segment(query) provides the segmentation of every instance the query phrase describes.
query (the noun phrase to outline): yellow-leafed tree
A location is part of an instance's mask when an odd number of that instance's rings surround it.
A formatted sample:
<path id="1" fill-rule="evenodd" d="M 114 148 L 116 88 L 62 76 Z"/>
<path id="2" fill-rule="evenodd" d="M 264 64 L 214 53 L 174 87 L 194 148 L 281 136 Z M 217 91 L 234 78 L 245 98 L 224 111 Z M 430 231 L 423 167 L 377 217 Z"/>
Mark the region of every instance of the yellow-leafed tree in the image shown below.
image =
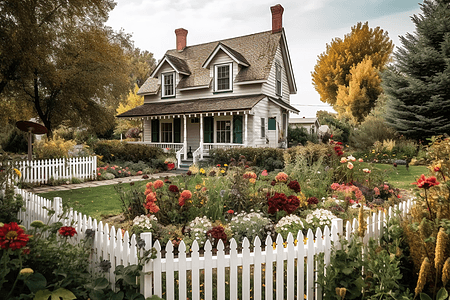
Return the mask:
<path id="1" fill-rule="evenodd" d="M 360 123 L 373 107 L 377 98 L 381 93 L 379 71 L 383 70 L 389 61 L 393 48 L 392 42 L 389 38 L 387 33 L 378 27 L 374 29 L 370 28 L 367 22 L 363 24 L 359 23 L 351 28 L 351 32 L 345 35 L 343 39 L 337 38 L 333 39 L 331 43 L 326 45 L 326 51 L 318 56 L 318 60 L 312 73 L 313 84 L 316 90 L 320 95 L 321 101 L 331 105 L 341 114 L 346 114 L 353 119 L 356 123 Z"/>
<path id="2" fill-rule="evenodd" d="M 143 105 L 144 101 L 144 97 L 137 95 L 139 88 L 137 84 L 135 84 L 134 89 L 128 93 L 128 95 L 124 102 L 119 104 L 118 108 L 116 110 L 117 114 L 120 114 L 138 106 Z M 116 134 L 125 134 L 129 129 L 134 128 L 141 128 L 141 120 L 131 120 L 119 119 L 115 131 Z"/>

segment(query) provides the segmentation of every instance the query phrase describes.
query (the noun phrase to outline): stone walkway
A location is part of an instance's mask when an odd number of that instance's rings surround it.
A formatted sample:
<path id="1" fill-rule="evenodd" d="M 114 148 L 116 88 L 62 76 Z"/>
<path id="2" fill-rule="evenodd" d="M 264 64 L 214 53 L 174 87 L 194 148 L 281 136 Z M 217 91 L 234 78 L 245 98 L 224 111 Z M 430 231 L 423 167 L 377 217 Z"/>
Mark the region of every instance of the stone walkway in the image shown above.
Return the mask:
<path id="1" fill-rule="evenodd" d="M 121 178 L 117 178 L 109 180 L 93 181 L 89 181 L 77 184 L 71 184 L 55 186 L 41 186 L 27 189 L 28 192 L 32 192 L 36 194 L 49 192 L 56 191 L 67 191 L 67 190 L 84 188 L 102 186 L 109 185 L 113 185 L 119 183 L 127 183 L 145 180 L 152 180 L 160 178 L 169 177 L 179 175 L 179 173 L 171 172 L 161 172 L 163 173 L 149 174 L 147 179 L 141 175 L 137 176 L 133 176 Z"/>

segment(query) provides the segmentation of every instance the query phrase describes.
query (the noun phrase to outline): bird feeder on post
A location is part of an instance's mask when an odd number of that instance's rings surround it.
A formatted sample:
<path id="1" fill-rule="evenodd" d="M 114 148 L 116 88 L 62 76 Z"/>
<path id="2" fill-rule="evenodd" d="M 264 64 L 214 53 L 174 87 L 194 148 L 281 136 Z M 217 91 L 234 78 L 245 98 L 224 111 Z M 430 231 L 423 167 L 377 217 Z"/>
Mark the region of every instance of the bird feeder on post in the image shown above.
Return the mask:
<path id="1" fill-rule="evenodd" d="M 27 132 L 28 134 L 28 160 L 31 161 L 32 159 L 32 136 L 33 134 L 37 134 L 41 135 L 42 134 L 46 134 L 48 131 L 46 127 L 40 124 L 34 122 L 28 121 L 20 121 L 16 122 L 16 127 L 22 131 Z"/>

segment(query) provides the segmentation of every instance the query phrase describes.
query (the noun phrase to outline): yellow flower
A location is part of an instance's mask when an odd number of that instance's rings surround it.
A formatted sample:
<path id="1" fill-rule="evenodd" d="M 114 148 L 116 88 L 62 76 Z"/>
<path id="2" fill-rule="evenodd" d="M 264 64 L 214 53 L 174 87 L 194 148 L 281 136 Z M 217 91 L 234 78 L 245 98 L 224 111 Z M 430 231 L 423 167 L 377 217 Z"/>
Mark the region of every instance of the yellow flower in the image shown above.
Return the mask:
<path id="1" fill-rule="evenodd" d="M 30 275 L 35 272 L 30 268 L 25 268 L 20 271 L 20 275 Z"/>
<path id="2" fill-rule="evenodd" d="M 415 289 L 415 294 L 416 296 L 421 293 L 426 283 L 427 274 L 430 268 L 430 263 L 428 258 L 425 258 L 422 263 L 421 266 L 419 273 L 419 277 L 417 283 L 417 285 Z"/>
<path id="3" fill-rule="evenodd" d="M 18 177 L 21 177 L 22 176 L 20 170 L 19 170 L 15 168 L 14 167 L 14 171 Z"/>
<path id="4" fill-rule="evenodd" d="M 225 170 L 223 168 L 220 172 L 223 174 L 224 172 L 225 174 Z"/>
<path id="5" fill-rule="evenodd" d="M 249 180 L 250 183 L 255 184 L 256 180 L 257 179 L 251 178 Z"/>
<path id="6" fill-rule="evenodd" d="M 205 170 L 202 168 L 201 167 L 200 172 L 201 174 L 205 174 Z"/>
<path id="7" fill-rule="evenodd" d="M 228 167 L 228 164 L 224 164 L 224 167 Z"/>
<path id="8" fill-rule="evenodd" d="M 199 184 L 198 183 L 195 187 L 195 189 L 199 190 L 199 188 L 200 190 L 202 186 Z"/>

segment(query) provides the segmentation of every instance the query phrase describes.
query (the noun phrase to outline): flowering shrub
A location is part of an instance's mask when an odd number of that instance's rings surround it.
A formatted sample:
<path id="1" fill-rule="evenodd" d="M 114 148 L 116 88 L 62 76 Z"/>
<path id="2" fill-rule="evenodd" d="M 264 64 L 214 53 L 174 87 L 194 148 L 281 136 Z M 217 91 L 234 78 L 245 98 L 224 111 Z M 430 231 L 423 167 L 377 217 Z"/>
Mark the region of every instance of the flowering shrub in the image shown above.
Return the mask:
<path id="1" fill-rule="evenodd" d="M 290 232 L 291 232 L 295 240 L 298 232 L 304 229 L 303 223 L 301 219 L 301 218 L 296 215 L 289 215 L 280 219 L 276 225 L 275 226 L 275 231 L 280 234 L 284 238 L 282 239 L 286 240 L 289 233 Z"/>
<path id="2" fill-rule="evenodd" d="M 319 208 L 308 214 L 305 219 L 305 223 L 309 226 L 307 227 L 313 229 L 319 227 L 323 228 L 325 226 L 331 226 L 331 221 L 337 217 L 329 211 L 325 209 Z"/>
<path id="3" fill-rule="evenodd" d="M 246 236 L 252 244 L 253 240 L 257 235 L 263 243 L 268 234 L 271 234 L 273 227 L 272 223 L 269 219 L 262 216 L 260 212 L 252 212 L 248 213 L 242 212 L 232 217 L 230 224 L 230 228 L 235 239 L 237 243 L 241 243 Z"/>
<path id="4" fill-rule="evenodd" d="M 225 228 L 221 225 L 217 226 L 215 226 L 206 232 L 208 238 L 211 242 L 213 247 L 217 247 L 217 244 L 221 239 L 224 244 L 225 245 L 227 241 L 227 235 L 225 231 Z"/>
<path id="5" fill-rule="evenodd" d="M 288 197 L 283 193 L 279 193 L 275 192 L 275 193 L 272 197 L 268 197 L 268 203 L 269 207 L 268 212 L 269 214 L 273 214 L 278 212 L 280 211 L 284 211 L 288 214 L 292 213 L 299 207 L 300 203 L 299 198 L 298 200 L 297 196 L 292 195 Z"/>
<path id="6" fill-rule="evenodd" d="M 213 227 L 211 221 L 205 216 L 201 218 L 200 217 L 196 217 L 193 221 L 191 221 L 185 230 L 186 232 L 184 242 L 185 242 L 187 247 L 191 247 L 195 239 L 200 247 L 204 246 L 205 241 L 206 243 L 207 237 L 207 232 Z"/>
<path id="7" fill-rule="evenodd" d="M 34 143 L 33 151 L 37 159 L 51 159 L 69 157 L 69 151 L 77 144 L 72 140 L 67 141 L 60 137 L 55 135 L 53 139 L 49 139 L 45 138 L 40 141 Z"/>
<path id="8" fill-rule="evenodd" d="M 148 215 L 150 216 L 144 215 L 139 215 L 141 216 L 137 216 L 133 219 L 133 223 L 132 232 L 137 235 L 143 232 L 153 232 L 155 226 L 157 222 L 157 218 L 153 215 Z"/>

